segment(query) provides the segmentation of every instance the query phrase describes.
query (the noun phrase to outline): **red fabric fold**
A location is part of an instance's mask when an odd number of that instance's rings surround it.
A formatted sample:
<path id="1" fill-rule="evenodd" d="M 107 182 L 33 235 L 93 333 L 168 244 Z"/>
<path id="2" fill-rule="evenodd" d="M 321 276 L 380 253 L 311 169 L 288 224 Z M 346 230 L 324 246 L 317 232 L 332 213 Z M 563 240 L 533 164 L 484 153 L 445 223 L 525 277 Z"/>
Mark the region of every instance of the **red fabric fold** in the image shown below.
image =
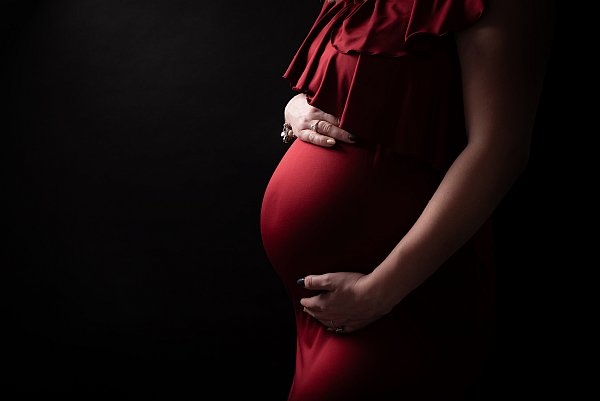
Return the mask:
<path id="1" fill-rule="evenodd" d="M 325 2 L 321 11 L 283 76 L 290 82 L 293 90 L 306 93 L 310 104 L 340 118 L 342 127 L 365 141 L 382 144 L 397 153 L 423 160 L 436 169 L 445 170 L 466 144 L 459 59 L 450 33 L 466 29 L 477 21 L 484 12 L 484 0 L 369 0 L 365 2 L 348 0 L 337 3 Z"/>

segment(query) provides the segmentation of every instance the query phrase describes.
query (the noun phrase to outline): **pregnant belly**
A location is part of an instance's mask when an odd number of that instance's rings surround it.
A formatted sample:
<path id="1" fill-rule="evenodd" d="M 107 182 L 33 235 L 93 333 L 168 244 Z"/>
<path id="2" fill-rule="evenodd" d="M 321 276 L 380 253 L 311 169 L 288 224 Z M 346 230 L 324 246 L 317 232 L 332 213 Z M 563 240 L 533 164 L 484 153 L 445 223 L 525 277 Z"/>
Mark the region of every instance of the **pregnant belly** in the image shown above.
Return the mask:
<path id="1" fill-rule="evenodd" d="M 334 148 L 326 148 L 296 140 L 290 147 L 276 168 L 266 188 L 261 209 L 260 223 L 263 243 L 267 256 L 286 286 L 292 287 L 297 279 L 305 275 L 339 271 L 356 271 L 367 273 L 376 267 L 390 252 L 418 217 L 434 190 L 438 181 L 435 175 L 424 165 L 383 150 L 377 145 L 365 145 L 338 143 Z"/>

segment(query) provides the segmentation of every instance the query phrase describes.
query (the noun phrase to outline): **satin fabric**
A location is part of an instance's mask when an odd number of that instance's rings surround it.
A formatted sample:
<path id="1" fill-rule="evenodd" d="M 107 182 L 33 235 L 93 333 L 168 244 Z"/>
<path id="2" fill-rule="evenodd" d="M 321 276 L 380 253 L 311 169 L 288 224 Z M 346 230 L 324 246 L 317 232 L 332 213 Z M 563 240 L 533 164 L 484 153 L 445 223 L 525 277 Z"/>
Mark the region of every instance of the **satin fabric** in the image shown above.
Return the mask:
<path id="1" fill-rule="evenodd" d="M 284 75 L 295 91 L 306 93 L 310 104 L 341 118 L 341 125 L 360 138 L 356 145 L 339 142 L 330 149 L 297 140 L 293 142 L 277 166 L 265 190 L 261 207 L 260 226 L 265 252 L 289 295 L 296 319 L 296 366 L 288 401 L 379 401 L 396 400 L 461 401 L 481 370 L 493 336 L 495 275 L 491 221 L 487 223 L 422 285 L 406 297 L 389 314 L 359 331 L 338 335 L 303 311 L 299 299 L 316 294 L 295 284 L 304 275 L 344 271 L 368 273 L 381 263 L 416 221 L 439 184 L 448 166 L 466 143 L 459 63 L 451 33 L 474 24 L 484 11 L 482 1 L 369 0 L 326 3 Z"/>
<path id="2" fill-rule="evenodd" d="M 335 3 L 325 2 L 321 11 L 284 75 L 294 90 L 307 94 L 309 103 L 340 118 L 342 127 L 365 141 L 382 144 L 400 153 L 424 160 L 439 170 L 445 170 L 466 144 L 460 68 L 452 33 L 465 29 L 477 21 L 484 11 L 484 2 L 480 0 L 451 1 L 445 0 L 361 0 Z"/>

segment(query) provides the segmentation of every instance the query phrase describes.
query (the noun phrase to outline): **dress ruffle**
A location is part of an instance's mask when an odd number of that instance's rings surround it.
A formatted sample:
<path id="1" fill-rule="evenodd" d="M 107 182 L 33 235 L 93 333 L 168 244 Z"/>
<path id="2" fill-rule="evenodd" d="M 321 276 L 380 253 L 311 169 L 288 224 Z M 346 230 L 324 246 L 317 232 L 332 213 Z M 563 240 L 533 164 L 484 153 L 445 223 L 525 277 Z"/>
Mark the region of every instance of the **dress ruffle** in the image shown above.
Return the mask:
<path id="1" fill-rule="evenodd" d="M 420 45 L 428 45 L 417 40 L 423 35 L 440 36 L 467 28 L 480 18 L 484 9 L 483 0 L 465 0 L 461 1 L 453 0 L 368 0 L 364 2 L 346 2 L 352 9 L 344 18 L 339 28 L 332 38 L 333 45 L 340 51 L 347 53 L 354 52 L 365 54 L 379 54 L 393 56 L 402 56 L 408 52 L 418 50 Z"/>
<path id="2" fill-rule="evenodd" d="M 340 118 L 342 127 L 365 141 L 379 143 L 395 152 L 421 159 L 438 169 L 446 169 L 466 143 L 459 62 L 454 42 L 448 33 L 461 31 L 474 24 L 483 14 L 485 5 L 483 0 L 348 0 L 337 3 L 325 2 L 321 11 L 284 75 L 295 91 L 306 93 L 310 104 Z"/>
<path id="3" fill-rule="evenodd" d="M 434 0 L 432 1 L 414 1 L 414 5 L 407 31 L 405 35 L 405 42 L 409 43 L 421 34 L 427 34 L 441 36 L 451 32 L 457 32 L 468 28 L 480 19 L 485 9 L 485 4 L 484 0 Z"/>

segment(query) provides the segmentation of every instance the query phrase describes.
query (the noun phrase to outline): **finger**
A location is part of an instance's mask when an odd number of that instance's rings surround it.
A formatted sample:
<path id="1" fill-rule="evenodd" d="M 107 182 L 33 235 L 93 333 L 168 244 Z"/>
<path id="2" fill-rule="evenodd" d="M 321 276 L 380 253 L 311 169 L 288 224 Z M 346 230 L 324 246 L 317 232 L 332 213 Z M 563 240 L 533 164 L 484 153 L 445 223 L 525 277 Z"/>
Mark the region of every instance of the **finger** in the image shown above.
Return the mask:
<path id="1" fill-rule="evenodd" d="M 331 291 L 335 289 L 332 282 L 330 274 L 324 274 L 322 275 L 309 275 L 304 277 L 303 284 L 304 288 L 312 290 L 322 290 Z"/>
<path id="2" fill-rule="evenodd" d="M 312 118 L 315 120 L 319 120 L 326 121 L 334 125 L 339 127 L 340 125 L 340 119 L 333 115 L 316 108 L 315 107 L 310 115 L 311 119 Z"/>
<path id="3" fill-rule="evenodd" d="M 317 128 L 317 133 L 322 134 L 344 142 L 355 143 L 357 138 L 339 126 L 339 121 L 336 117 L 326 113 L 322 112 L 317 112 L 315 118 L 318 122 L 316 126 Z"/>
<path id="4" fill-rule="evenodd" d="M 323 309 L 319 302 L 320 298 L 319 299 L 320 295 L 315 295 L 317 296 L 307 298 L 303 298 L 300 300 L 300 304 L 304 307 L 304 311 L 307 313 L 311 314 L 312 316 L 316 318 L 318 313 L 322 313 Z"/>
<path id="5" fill-rule="evenodd" d="M 309 129 L 302 129 L 295 135 L 303 141 L 310 143 L 321 146 L 328 147 L 335 145 L 335 139 L 329 137 L 324 135 L 322 135 Z"/>
<path id="6" fill-rule="evenodd" d="M 304 312 L 308 314 L 314 318 L 316 318 L 315 312 L 310 309 L 311 308 L 304 307 L 303 309 L 303 313 Z"/>

